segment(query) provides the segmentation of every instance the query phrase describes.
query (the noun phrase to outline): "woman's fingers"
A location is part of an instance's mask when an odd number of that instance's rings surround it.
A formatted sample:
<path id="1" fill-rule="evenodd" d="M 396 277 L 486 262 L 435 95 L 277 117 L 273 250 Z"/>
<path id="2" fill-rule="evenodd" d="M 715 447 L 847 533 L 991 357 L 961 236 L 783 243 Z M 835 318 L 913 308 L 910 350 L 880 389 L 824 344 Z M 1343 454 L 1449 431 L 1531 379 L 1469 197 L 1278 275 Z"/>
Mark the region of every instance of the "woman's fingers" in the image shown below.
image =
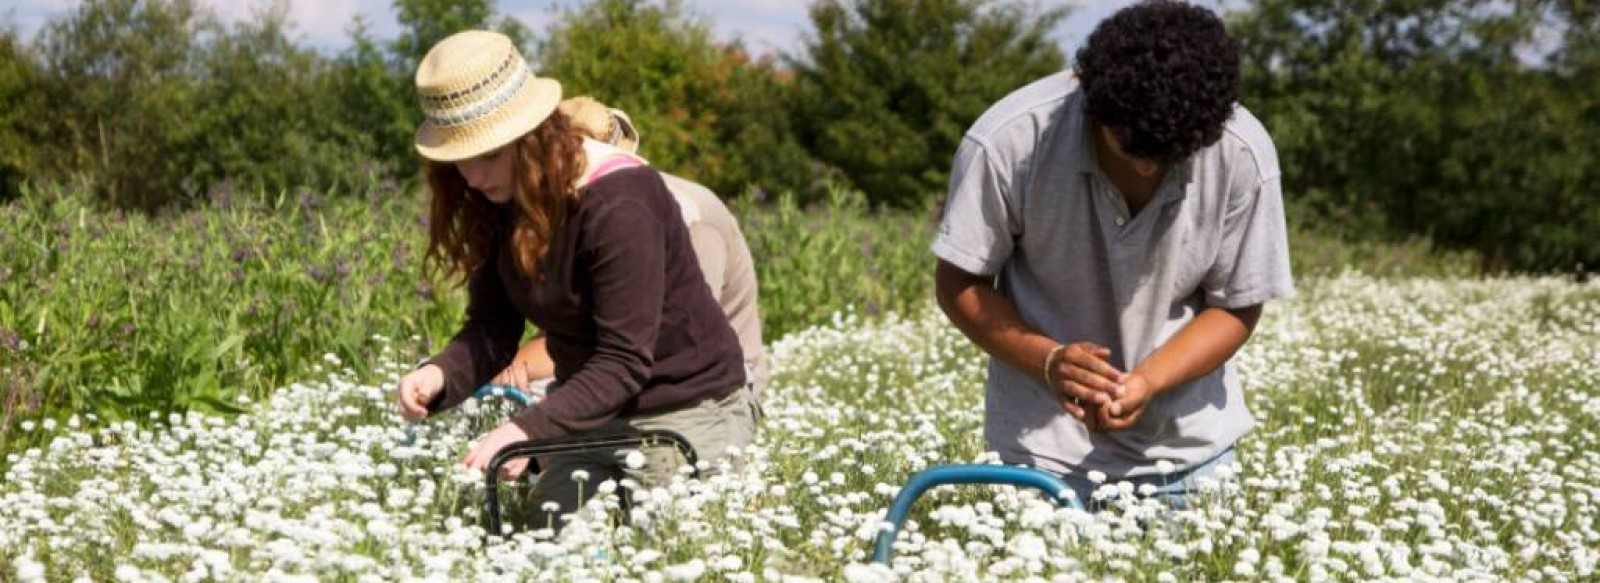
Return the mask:
<path id="1" fill-rule="evenodd" d="M 416 421 L 420 419 L 425 412 L 424 408 L 420 407 L 417 397 L 417 389 L 414 383 L 403 381 L 398 391 L 398 398 L 397 400 L 401 410 L 402 417 L 408 421 Z"/>

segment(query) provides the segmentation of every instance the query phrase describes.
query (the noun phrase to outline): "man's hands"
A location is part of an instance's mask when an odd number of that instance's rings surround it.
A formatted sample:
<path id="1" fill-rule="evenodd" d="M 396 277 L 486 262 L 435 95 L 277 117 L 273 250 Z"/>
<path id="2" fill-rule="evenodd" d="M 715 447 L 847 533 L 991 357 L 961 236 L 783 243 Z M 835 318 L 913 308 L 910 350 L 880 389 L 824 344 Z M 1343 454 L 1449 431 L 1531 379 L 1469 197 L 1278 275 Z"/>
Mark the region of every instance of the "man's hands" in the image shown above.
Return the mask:
<path id="1" fill-rule="evenodd" d="M 429 413 L 427 405 L 443 390 L 445 381 L 442 369 L 436 365 L 429 364 L 408 374 L 400 380 L 396 394 L 402 416 L 406 421 L 415 422 L 426 418 Z"/>
<path id="2" fill-rule="evenodd" d="M 1123 373 L 1110 364 L 1110 349 L 1088 342 L 1077 342 L 1063 347 L 1050 362 L 1047 377 L 1051 388 L 1061 399 L 1061 406 L 1066 412 L 1085 424 L 1092 431 L 1118 431 L 1131 427 L 1141 415 L 1154 390 L 1141 375 Z"/>
<path id="3" fill-rule="evenodd" d="M 1122 395 L 1109 405 L 1100 408 L 1098 422 L 1098 430 L 1107 432 L 1124 430 L 1132 427 L 1141 416 L 1154 394 L 1154 390 L 1143 376 L 1136 372 L 1124 375 Z"/>
<path id="4" fill-rule="evenodd" d="M 554 364 L 549 357 L 544 336 L 540 335 L 521 346 L 513 361 L 507 368 L 491 379 L 491 383 L 510 386 L 525 390 L 529 389 L 533 383 L 554 376 Z"/>
<path id="5" fill-rule="evenodd" d="M 1063 409 L 1082 421 L 1086 416 L 1087 408 L 1109 405 L 1119 394 L 1123 374 L 1109 363 L 1110 350 L 1090 342 L 1077 342 L 1057 349 L 1048 366 L 1046 376 L 1052 390 L 1060 397 Z"/>
<path id="6" fill-rule="evenodd" d="M 527 362 L 519 356 L 507 368 L 491 379 L 490 383 L 515 387 L 521 389 L 527 389 L 533 379 L 530 374 Z"/>

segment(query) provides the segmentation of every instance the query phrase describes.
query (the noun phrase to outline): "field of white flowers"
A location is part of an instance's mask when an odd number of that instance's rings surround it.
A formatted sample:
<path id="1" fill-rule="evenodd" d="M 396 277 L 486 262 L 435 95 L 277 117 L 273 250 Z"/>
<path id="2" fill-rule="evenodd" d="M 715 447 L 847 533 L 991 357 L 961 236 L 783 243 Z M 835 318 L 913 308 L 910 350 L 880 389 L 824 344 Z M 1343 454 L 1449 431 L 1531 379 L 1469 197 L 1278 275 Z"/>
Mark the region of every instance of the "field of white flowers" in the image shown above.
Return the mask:
<path id="1" fill-rule="evenodd" d="M 455 469 L 470 438 L 502 412 L 495 406 L 430 422 L 411 447 L 387 391 L 403 366 L 391 363 L 369 384 L 336 361 L 232 420 L 190 414 L 143 425 L 77 420 L 50 446 L 13 456 L 0 491 L 0 580 L 193 581 L 216 580 L 953 580 L 1460 580 L 1595 581 L 1600 553 L 1600 286 L 1551 280 L 1385 280 L 1346 276 L 1305 282 L 1296 298 L 1274 305 L 1239 359 L 1259 426 L 1239 447 L 1238 480 L 1209 508 L 1151 518 L 1159 510 L 1130 501 L 1098 515 L 1054 508 L 1033 494 L 1000 487 L 942 488 L 923 500 L 902 534 L 892 568 L 870 566 L 871 541 L 898 486 L 912 473 L 932 465 L 985 459 L 980 433 L 983 360 L 935 311 L 869 326 L 846 315 L 773 344 L 776 377 L 762 434 L 742 472 L 635 494 L 627 526 L 617 526 L 617 484 L 595 484 L 604 494 L 557 538 L 533 529 L 485 549 L 477 523 L 481 483 Z"/>

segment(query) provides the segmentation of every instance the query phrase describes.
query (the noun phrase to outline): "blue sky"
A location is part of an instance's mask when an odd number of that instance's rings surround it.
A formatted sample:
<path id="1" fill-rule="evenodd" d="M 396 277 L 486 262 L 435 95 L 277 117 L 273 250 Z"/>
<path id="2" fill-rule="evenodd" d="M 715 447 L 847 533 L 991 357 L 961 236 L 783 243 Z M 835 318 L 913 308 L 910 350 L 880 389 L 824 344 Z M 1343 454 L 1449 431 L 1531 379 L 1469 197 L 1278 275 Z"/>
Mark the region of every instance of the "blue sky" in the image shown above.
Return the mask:
<path id="1" fill-rule="evenodd" d="M 740 38 L 756 53 L 771 51 L 794 51 L 803 32 L 809 29 L 805 0 L 683 0 L 688 9 L 710 19 L 720 37 L 726 40 Z M 391 8 L 392 0 L 281 0 L 287 3 L 297 33 L 303 41 L 322 48 L 335 50 L 346 45 L 346 28 L 356 15 L 362 15 L 379 36 L 389 37 L 397 30 Z M 1057 31 L 1057 37 L 1069 54 L 1080 44 L 1098 21 L 1130 2 L 1122 0 L 1035 0 L 1046 6 L 1073 6 L 1073 12 Z M 30 38 L 46 20 L 70 11 L 79 0 L 9 0 L 10 9 L 0 8 L 0 13 L 10 12 L 10 19 Z M 575 0 L 497 0 L 500 12 L 521 20 L 537 32 L 552 21 L 558 7 L 575 5 Z M 270 0 L 197 0 L 225 19 L 247 18 Z M 1200 4 L 1215 7 L 1224 0 L 1199 0 Z"/>

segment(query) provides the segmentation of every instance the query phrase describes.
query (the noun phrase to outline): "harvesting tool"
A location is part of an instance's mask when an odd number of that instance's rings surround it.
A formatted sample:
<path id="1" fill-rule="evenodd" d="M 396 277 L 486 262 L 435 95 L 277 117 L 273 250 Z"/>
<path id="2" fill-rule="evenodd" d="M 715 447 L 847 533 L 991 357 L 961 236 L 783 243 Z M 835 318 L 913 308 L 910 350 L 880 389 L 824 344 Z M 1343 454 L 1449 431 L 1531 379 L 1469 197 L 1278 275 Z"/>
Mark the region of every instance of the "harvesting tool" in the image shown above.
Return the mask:
<path id="1" fill-rule="evenodd" d="M 538 457 L 548 455 L 608 451 L 631 447 L 641 449 L 664 446 L 674 446 L 692 469 L 691 477 L 699 478 L 698 456 L 689 441 L 679 433 L 667 430 L 647 430 L 634 433 L 606 435 L 585 435 L 529 440 L 508 444 L 492 457 L 486 469 L 485 484 L 485 531 L 495 536 L 502 532 L 501 507 L 498 488 L 501 468 L 509 462 L 520 459 L 529 459 L 528 476 L 540 473 Z M 493 398 L 505 399 L 514 403 L 519 408 L 524 408 L 534 403 L 534 398 L 517 387 L 491 383 L 478 388 L 471 398 L 481 401 Z M 413 445 L 416 440 L 416 424 L 407 427 L 407 435 L 404 445 Z"/>
<path id="2" fill-rule="evenodd" d="M 997 484 L 1033 488 L 1041 491 L 1059 505 L 1080 510 L 1084 508 L 1071 489 L 1060 477 L 1046 471 L 1028 467 L 980 464 L 956 464 L 931 467 L 916 474 L 898 492 L 885 520 L 887 528 L 879 533 L 875 542 L 873 556 L 874 562 L 886 565 L 890 562 L 894 542 L 913 504 L 926 491 L 938 486 L 953 484 Z"/>

